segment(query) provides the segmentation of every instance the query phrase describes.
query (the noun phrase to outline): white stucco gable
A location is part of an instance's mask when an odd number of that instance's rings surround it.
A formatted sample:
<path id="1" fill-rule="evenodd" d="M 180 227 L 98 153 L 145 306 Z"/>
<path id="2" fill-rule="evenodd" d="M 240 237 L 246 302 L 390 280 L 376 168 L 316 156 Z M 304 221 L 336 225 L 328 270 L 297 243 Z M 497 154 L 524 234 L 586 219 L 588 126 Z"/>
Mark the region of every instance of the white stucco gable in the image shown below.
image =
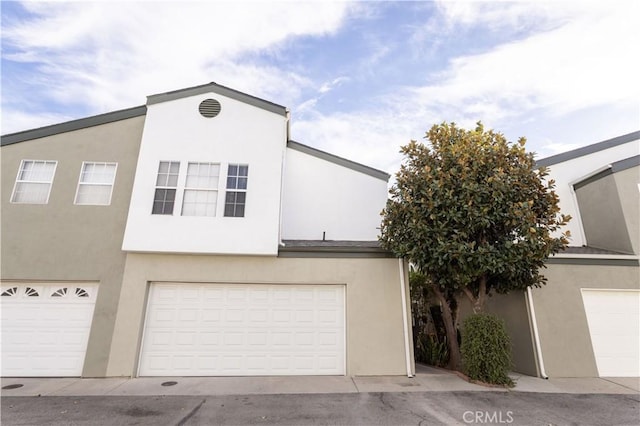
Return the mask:
<path id="1" fill-rule="evenodd" d="M 124 251 L 223 254 L 277 255 L 279 241 L 279 227 L 283 161 L 287 137 L 288 114 L 285 108 L 212 83 L 208 85 L 148 97 L 145 122 L 123 244 Z M 213 117 L 202 116 L 200 110 L 203 100 L 216 100 L 221 110 Z M 230 217 L 225 207 L 229 205 L 230 195 L 241 194 L 243 203 L 237 204 L 239 217 Z M 236 165 L 242 167 L 239 175 Z"/>

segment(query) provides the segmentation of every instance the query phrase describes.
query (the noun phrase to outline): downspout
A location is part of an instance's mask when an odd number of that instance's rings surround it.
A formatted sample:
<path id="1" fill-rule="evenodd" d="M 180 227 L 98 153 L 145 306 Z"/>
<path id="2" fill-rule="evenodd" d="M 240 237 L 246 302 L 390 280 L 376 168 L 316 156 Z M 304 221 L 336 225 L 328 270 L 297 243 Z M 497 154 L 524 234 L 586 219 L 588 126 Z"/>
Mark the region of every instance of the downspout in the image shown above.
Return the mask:
<path id="1" fill-rule="evenodd" d="M 406 365 L 407 377 L 412 378 L 414 375 L 411 369 L 410 344 L 409 340 L 408 323 L 407 301 L 405 273 L 404 266 L 404 259 L 399 257 L 400 284 L 402 308 L 403 330 L 404 335 L 405 357 Z"/>
<path id="2" fill-rule="evenodd" d="M 290 139 L 290 112 L 287 108 L 286 113 L 285 142 L 282 154 L 281 171 L 280 191 L 279 214 L 278 242 L 279 247 L 284 247 L 285 244 L 283 243 L 282 238 L 283 218 L 284 198 L 285 172 L 286 174 L 286 158 L 288 142 Z"/>
<path id="3" fill-rule="evenodd" d="M 532 326 L 533 335 L 534 339 L 534 344 L 536 352 L 536 358 L 539 372 L 540 376 L 544 379 L 548 379 L 548 377 L 545 370 L 540 341 L 539 334 L 535 312 L 531 287 L 527 287 L 526 297 L 529 310 L 530 322 Z"/>

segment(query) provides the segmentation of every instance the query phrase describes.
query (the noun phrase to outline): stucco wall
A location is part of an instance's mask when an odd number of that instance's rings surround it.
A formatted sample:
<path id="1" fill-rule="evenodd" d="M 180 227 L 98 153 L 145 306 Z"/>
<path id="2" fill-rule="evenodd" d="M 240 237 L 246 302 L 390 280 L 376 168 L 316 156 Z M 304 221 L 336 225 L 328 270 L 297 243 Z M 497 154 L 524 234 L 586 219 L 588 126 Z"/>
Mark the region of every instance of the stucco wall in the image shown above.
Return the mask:
<path id="1" fill-rule="evenodd" d="M 2 152 L 2 279 L 21 281 L 87 281 L 100 282 L 83 375 L 89 377 L 105 375 L 126 255 L 120 250 L 138 152 L 144 117 L 130 119 L 4 146 Z M 48 204 L 11 204 L 10 200 L 20 162 L 24 159 L 58 161 Z M 118 166 L 110 206 L 74 206 L 74 199 L 83 161 L 117 162 Z"/>
<path id="2" fill-rule="evenodd" d="M 380 214 L 385 205 L 388 196 L 387 181 L 289 148 L 286 152 L 283 197 L 282 239 L 299 239 L 320 240 L 324 237 L 328 240 L 377 240 L 382 219 Z"/>
<path id="3" fill-rule="evenodd" d="M 580 289 L 585 288 L 608 289 L 640 289 L 640 268 L 636 266 L 624 266 L 600 264 L 596 265 L 577 264 L 580 260 L 574 260 L 572 264 L 548 264 L 548 268 L 542 272 L 548 279 L 548 285 L 532 291 L 546 373 L 550 377 L 597 377 L 598 373 L 588 327 L 586 315 Z"/>
<path id="4" fill-rule="evenodd" d="M 406 375 L 406 362 L 403 335 L 399 264 L 397 259 L 339 258 L 293 258 L 209 256 L 197 256 L 129 253 L 127 257 L 119 308 L 107 376 L 131 376 L 136 374 L 148 287 L 150 282 L 181 282 L 303 284 L 346 284 L 346 344 L 347 375 Z"/>
<path id="5" fill-rule="evenodd" d="M 625 217 L 614 174 L 610 174 L 576 189 L 575 191 L 586 239 L 589 246 L 632 254 L 633 250 L 626 224 Z M 625 203 L 632 202 L 628 198 Z"/>
<path id="6" fill-rule="evenodd" d="M 143 134 L 123 246 L 125 251 L 221 254 L 246 254 L 277 255 L 278 246 L 282 180 L 282 166 L 286 142 L 286 117 L 231 98 L 213 93 L 207 93 L 149 105 Z M 220 172 L 217 189 L 217 207 L 215 217 L 182 216 L 182 204 L 189 161 L 220 164 Z M 177 161 L 181 163 L 173 215 L 151 215 L 159 161 Z M 248 165 L 248 179 L 244 217 L 224 217 L 228 163 Z M 217 99 L 221 104 L 221 111 L 215 118 L 205 118 L 198 112 L 199 103 L 208 98 Z"/>
<path id="7" fill-rule="evenodd" d="M 622 201 L 622 209 L 624 214 L 624 218 L 631 242 L 632 248 L 634 254 L 640 254 L 640 167 L 636 166 L 631 168 L 614 173 L 614 175 L 619 195 Z"/>
<path id="8" fill-rule="evenodd" d="M 125 258 L 121 246 L 144 117 L 137 117 L 125 120 L 9 145 L 2 146 L 2 166 L 1 277 L 5 280 L 32 281 L 88 281 L 99 282 L 98 294 L 88 346 L 83 376 L 103 376 L 106 371 Z M 58 161 L 48 204 L 11 204 L 10 199 L 18 170 L 22 159 Z M 117 162 L 118 166 L 110 206 L 74 205 L 74 198 L 83 161 Z"/>
<path id="9" fill-rule="evenodd" d="M 536 364 L 528 311 L 524 292 L 512 292 L 506 295 L 496 294 L 486 300 L 485 311 L 495 315 L 503 319 L 510 337 L 512 346 L 512 353 L 513 371 L 533 376 L 538 376 Z M 467 298 L 461 298 L 459 309 L 460 324 L 468 316 L 472 314 L 472 308 L 471 304 Z"/>

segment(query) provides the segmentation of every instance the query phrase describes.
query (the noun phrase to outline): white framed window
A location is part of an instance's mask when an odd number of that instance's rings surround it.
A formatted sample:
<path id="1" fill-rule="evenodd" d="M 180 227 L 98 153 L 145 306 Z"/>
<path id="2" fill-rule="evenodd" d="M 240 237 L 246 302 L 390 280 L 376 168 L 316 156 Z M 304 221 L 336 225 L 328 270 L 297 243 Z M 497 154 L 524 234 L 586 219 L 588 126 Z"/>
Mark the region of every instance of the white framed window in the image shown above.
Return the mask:
<path id="1" fill-rule="evenodd" d="M 156 186 L 152 210 L 152 214 L 165 215 L 173 215 L 176 193 L 180 167 L 180 162 L 172 161 L 160 161 L 157 175 Z"/>
<path id="2" fill-rule="evenodd" d="M 112 193 L 117 167 L 117 163 L 100 162 L 83 162 L 82 166 L 77 190 L 75 200 L 75 205 L 110 205 Z"/>
<path id="3" fill-rule="evenodd" d="M 220 166 L 218 163 L 203 163 L 189 162 L 188 165 L 182 207 L 182 216 L 215 216 L 216 214 Z"/>
<path id="4" fill-rule="evenodd" d="M 51 188 L 57 165 L 57 161 L 29 160 L 22 160 L 17 176 L 11 200 L 12 203 L 39 204 L 47 204 L 49 199 Z"/>
<path id="5" fill-rule="evenodd" d="M 245 211 L 247 186 L 248 182 L 248 165 L 236 164 L 229 164 L 228 168 L 224 216 L 227 217 L 244 217 Z"/>

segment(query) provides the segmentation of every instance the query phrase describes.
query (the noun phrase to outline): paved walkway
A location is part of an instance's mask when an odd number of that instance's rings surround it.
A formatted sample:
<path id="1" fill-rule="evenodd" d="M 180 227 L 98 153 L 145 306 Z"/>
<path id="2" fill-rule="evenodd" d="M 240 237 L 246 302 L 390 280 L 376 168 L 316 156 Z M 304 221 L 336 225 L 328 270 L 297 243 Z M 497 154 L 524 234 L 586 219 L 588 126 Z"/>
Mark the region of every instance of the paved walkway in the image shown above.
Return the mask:
<path id="1" fill-rule="evenodd" d="M 590 394 L 640 394 L 640 378 L 580 378 L 544 379 L 514 374 L 515 387 L 509 390 L 478 385 L 466 381 L 451 371 L 417 365 L 417 375 L 412 378 L 401 376 L 300 376 L 278 377 L 185 377 L 103 378 L 91 379 L 69 378 L 1 378 L 1 396 L 116 396 L 138 395 L 142 396 L 157 395 L 231 395 L 286 394 L 362 393 L 381 392 L 436 392 L 459 391 L 524 392 Z"/>

